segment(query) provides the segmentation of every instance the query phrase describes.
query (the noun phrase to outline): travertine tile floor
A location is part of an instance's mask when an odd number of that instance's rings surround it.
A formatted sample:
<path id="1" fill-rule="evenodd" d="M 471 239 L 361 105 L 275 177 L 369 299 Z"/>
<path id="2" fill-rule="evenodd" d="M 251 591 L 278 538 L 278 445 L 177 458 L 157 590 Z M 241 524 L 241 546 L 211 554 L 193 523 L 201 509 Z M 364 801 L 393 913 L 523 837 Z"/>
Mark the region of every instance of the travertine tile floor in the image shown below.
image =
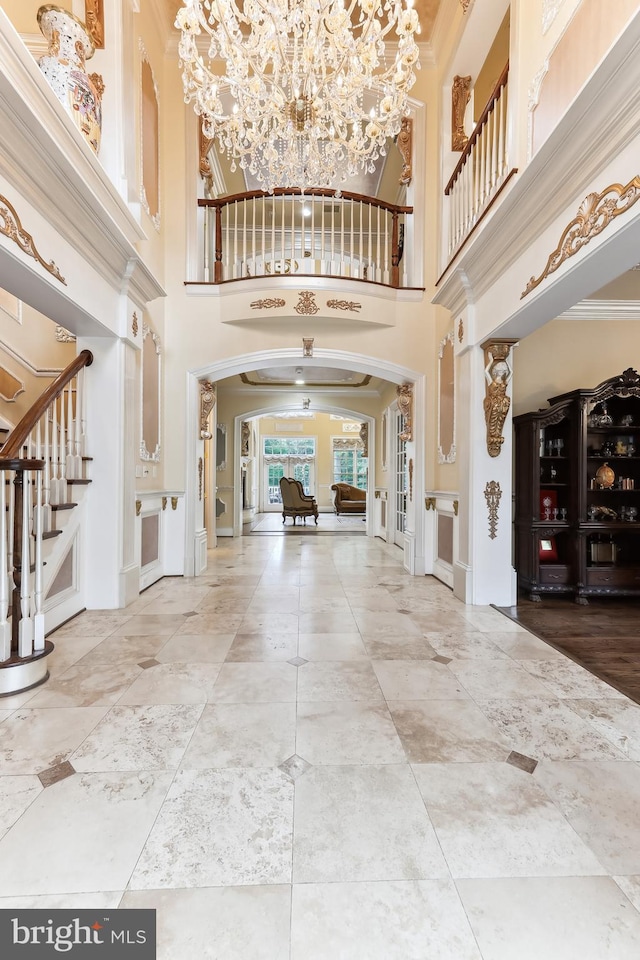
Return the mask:
<path id="1" fill-rule="evenodd" d="M 34 691 L 0 702 L 0 906 L 154 907 L 158 910 L 159 960 L 634 960 L 640 955 L 640 708 L 493 609 L 466 608 L 437 580 L 407 576 L 396 548 L 358 536 L 312 538 L 302 535 L 222 541 L 202 578 L 161 580 L 127 610 L 85 613 L 56 633 L 51 681 Z"/>

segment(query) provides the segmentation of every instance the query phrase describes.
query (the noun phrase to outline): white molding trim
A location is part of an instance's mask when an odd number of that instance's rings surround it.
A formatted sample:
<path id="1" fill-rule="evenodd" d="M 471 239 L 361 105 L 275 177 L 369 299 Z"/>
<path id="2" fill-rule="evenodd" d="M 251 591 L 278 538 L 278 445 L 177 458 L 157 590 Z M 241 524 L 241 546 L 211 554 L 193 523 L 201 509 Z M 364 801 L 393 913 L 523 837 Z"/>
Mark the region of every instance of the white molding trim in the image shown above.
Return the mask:
<path id="1" fill-rule="evenodd" d="M 32 375 L 36 377 L 41 377 L 54 378 L 62 372 L 62 367 L 42 368 L 36 367 L 25 357 L 21 355 L 9 344 L 0 337 L 0 349 L 14 360 L 20 364 Z"/>
<path id="2" fill-rule="evenodd" d="M 594 320 L 598 321 L 607 320 L 629 320 L 636 321 L 640 320 L 640 300 L 591 300 L 587 299 L 578 303 L 562 314 L 557 318 L 563 320 Z"/>
<path id="3" fill-rule="evenodd" d="M 545 35 L 547 33 L 558 14 L 560 9 L 564 2 L 564 0 L 543 0 L 542 9 L 542 34 Z"/>

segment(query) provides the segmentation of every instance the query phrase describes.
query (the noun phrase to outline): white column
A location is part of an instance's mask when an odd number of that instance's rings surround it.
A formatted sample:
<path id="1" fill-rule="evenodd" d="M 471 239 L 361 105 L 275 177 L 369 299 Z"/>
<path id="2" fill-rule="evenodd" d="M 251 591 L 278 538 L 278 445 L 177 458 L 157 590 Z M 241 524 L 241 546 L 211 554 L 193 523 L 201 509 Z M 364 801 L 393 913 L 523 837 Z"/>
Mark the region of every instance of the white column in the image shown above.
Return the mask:
<path id="1" fill-rule="evenodd" d="M 456 415 L 460 488 L 459 525 L 459 553 L 454 565 L 454 594 L 466 603 L 483 605 L 490 604 L 509 606 L 516 602 L 516 578 L 512 563 L 512 411 L 510 407 L 501 431 L 504 440 L 498 456 L 490 456 L 487 446 L 487 428 L 483 403 L 486 395 L 485 354 L 481 346 L 473 346 L 457 354 L 456 362 Z M 494 525 L 490 521 L 490 506 L 485 495 L 494 483 L 498 485 L 500 496 Z M 511 395 L 511 387 L 507 386 L 507 395 Z"/>

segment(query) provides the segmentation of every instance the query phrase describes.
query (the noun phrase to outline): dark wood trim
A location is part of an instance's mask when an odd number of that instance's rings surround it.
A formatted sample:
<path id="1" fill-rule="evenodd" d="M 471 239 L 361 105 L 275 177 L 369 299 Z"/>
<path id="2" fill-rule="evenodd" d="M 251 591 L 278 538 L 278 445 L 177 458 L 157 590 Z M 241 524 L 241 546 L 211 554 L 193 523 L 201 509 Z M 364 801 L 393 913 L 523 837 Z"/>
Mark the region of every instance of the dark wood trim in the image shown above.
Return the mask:
<path id="1" fill-rule="evenodd" d="M 506 85 L 509 71 L 509 62 L 507 62 L 474 129 L 468 140 L 466 145 L 444 191 L 446 196 L 449 194 L 477 140 L 490 114 L 502 88 Z"/>
<path id="2" fill-rule="evenodd" d="M 309 274 L 297 273 L 295 274 L 288 274 L 286 278 L 313 278 L 338 280 L 353 283 L 367 283 L 374 287 L 384 287 L 390 289 L 395 289 L 401 291 L 415 291 L 424 292 L 426 288 L 409 286 L 407 287 L 395 287 L 391 284 L 384 283 L 361 278 L 345 277 L 337 275 L 323 274 Z M 256 276 L 233 278 L 227 280 L 223 280 L 218 283 L 214 281 L 183 281 L 183 286 L 208 286 L 217 287 L 232 283 L 236 283 L 254 280 L 268 280 L 269 282 L 282 280 L 283 275 L 279 274 L 274 275 L 266 274 L 261 274 Z"/>
<path id="3" fill-rule="evenodd" d="M 485 209 L 449 262 L 445 269 L 436 281 L 435 287 L 437 287 L 450 268 L 462 251 L 498 198 L 508 183 L 514 175 L 518 173 L 518 168 L 512 168 L 500 187 L 487 205 Z"/>
<path id="4" fill-rule="evenodd" d="M 338 196 L 336 190 L 321 188 L 311 188 L 304 191 L 298 188 L 276 188 L 271 194 L 261 190 L 249 191 L 212 199 L 198 198 L 198 207 L 213 207 L 220 208 L 231 203 L 259 198 L 268 198 L 276 196 L 309 197 L 324 197 L 336 200 L 343 199 L 356 202 L 362 202 L 385 209 L 391 212 L 412 214 L 414 208 L 409 206 L 401 206 L 386 202 L 374 197 L 346 191 L 340 191 Z"/>
<path id="5" fill-rule="evenodd" d="M 83 367 L 90 366 L 93 361 L 93 354 L 88 350 L 83 350 L 67 367 L 45 390 L 23 417 L 12 431 L 2 448 L 3 458 L 19 458 L 20 453 L 27 438 L 50 404 L 61 394 L 63 389 L 77 374 Z M 15 466 L 8 469 L 17 469 Z"/>

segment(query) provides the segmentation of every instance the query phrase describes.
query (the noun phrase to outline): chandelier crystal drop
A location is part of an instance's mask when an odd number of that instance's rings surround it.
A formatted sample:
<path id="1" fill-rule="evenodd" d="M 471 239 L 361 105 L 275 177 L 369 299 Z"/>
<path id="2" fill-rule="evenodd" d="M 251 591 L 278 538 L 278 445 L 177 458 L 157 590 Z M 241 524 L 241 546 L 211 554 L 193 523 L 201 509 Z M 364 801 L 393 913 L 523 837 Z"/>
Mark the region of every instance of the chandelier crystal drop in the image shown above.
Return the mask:
<path id="1" fill-rule="evenodd" d="M 387 140 L 398 134 L 419 63 L 415 37 L 420 25 L 411 0 L 185 0 L 174 23 L 181 31 L 179 53 L 186 103 L 193 102 L 196 113 L 202 117 L 203 133 L 271 193 L 276 187 L 332 187 L 363 170 L 373 171 L 376 160 L 385 153 Z M 393 54 L 385 55 L 385 38 L 397 42 Z"/>

